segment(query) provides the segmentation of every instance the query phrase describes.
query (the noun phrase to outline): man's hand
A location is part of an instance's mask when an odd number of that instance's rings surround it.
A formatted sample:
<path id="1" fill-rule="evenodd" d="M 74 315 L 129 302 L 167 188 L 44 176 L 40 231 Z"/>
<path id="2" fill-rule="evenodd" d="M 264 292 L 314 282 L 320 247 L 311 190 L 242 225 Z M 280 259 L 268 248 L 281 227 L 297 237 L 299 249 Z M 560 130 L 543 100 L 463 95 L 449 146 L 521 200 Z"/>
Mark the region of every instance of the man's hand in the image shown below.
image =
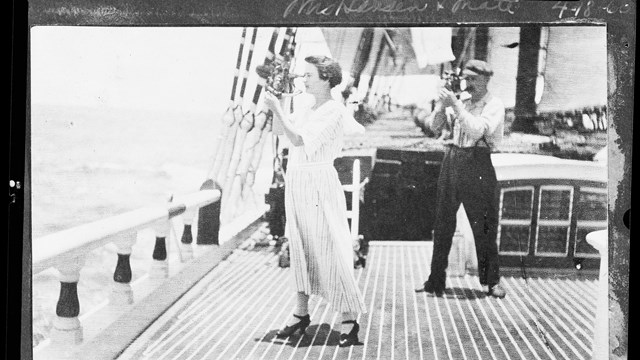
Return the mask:
<path id="1" fill-rule="evenodd" d="M 445 88 L 442 88 L 439 93 L 439 100 L 442 104 L 445 107 L 454 106 L 458 100 L 458 99 L 455 94 L 451 91 Z"/>

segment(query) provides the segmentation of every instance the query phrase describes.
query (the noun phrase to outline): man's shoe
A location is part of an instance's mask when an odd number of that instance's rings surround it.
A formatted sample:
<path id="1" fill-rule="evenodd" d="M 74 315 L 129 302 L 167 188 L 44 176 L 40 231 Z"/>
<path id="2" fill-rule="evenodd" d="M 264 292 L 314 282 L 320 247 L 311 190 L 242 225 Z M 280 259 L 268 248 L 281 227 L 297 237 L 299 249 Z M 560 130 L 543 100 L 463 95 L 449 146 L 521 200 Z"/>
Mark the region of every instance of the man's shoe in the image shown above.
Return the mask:
<path id="1" fill-rule="evenodd" d="M 494 285 L 489 287 L 487 294 L 488 295 L 498 298 L 504 298 L 506 295 L 506 291 L 502 288 L 500 284 L 496 284 Z"/>
<path id="2" fill-rule="evenodd" d="M 432 294 L 436 295 L 434 296 L 442 297 L 444 292 L 444 287 L 440 288 L 433 285 L 430 281 L 426 281 L 423 285 L 422 287 L 419 287 L 414 290 L 417 292 L 424 292 L 422 291 Z"/>

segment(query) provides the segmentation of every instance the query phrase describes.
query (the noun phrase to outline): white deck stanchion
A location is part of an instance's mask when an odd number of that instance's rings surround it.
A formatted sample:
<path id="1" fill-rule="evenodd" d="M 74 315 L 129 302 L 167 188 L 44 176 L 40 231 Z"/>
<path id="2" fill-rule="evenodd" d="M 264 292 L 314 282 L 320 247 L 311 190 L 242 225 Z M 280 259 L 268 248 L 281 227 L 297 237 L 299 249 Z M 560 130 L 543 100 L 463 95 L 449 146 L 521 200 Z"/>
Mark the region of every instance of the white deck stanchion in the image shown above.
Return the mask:
<path id="1" fill-rule="evenodd" d="M 117 246 L 118 262 L 114 271 L 114 281 L 112 284 L 112 290 L 109 300 L 110 304 L 118 305 L 127 304 L 132 304 L 134 300 L 132 287 L 131 286 L 132 271 L 130 265 L 130 256 L 132 252 L 132 248 L 137 239 L 137 233 L 134 231 L 125 235 L 113 242 Z"/>
<path id="2" fill-rule="evenodd" d="M 592 246 L 599 251 L 601 260 L 600 265 L 598 286 L 597 303 L 594 331 L 592 359 L 595 360 L 601 360 L 609 359 L 609 341 L 608 290 L 608 230 L 598 230 L 590 233 L 586 235 L 586 241 Z"/>
<path id="3" fill-rule="evenodd" d="M 56 268 L 59 272 L 59 278 L 61 287 L 60 296 L 56 308 L 56 317 L 53 323 L 53 328 L 50 335 L 54 346 L 62 347 L 81 343 L 83 339 L 83 329 L 78 317 L 80 310 L 80 306 L 77 291 L 77 286 L 80 276 L 80 271 L 85 261 L 85 257 L 77 257 L 59 264 Z"/>
<path id="4" fill-rule="evenodd" d="M 170 230 L 170 219 L 163 219 L 154 226 L 156 241 L 152 256 L 153 260 L 149 274 L 151 279 L 166 279 L 169 275 L 169 268 L 166 239 Z"/>
<path id="5" fill-rule="evenodd" d="M 180 249 L 182 256 L 182 261 L 187 262 L 194 258 L 193 244 L 193 240 L 192 225 L 194 220 L 196 216 L 196 210 L 187 210 L 182 216 L 184 227 L 182 235 L 180 242 Z"/>

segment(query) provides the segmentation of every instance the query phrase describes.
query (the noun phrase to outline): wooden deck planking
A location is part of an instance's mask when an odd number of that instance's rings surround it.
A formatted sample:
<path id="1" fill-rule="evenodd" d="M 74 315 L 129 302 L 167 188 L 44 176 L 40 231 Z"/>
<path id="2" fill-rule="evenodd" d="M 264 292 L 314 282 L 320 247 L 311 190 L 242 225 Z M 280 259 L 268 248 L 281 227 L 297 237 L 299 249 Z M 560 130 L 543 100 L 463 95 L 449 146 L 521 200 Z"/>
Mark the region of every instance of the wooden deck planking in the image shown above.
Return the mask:
<path id="1" fill-rule="evenodd" d="M 364 295 L 367 312 L 359 316 L 361 345 L 345 348 L 337 347 L 341 319 L 324 302 L 315 297 L 310 301 L 311 324 L 303 337 L 295 336 L 287 340 L 275 339 L 275 332 L 285 325 L 293 308 L 294 295 L 290 289 L 289 269 L 277 267 L 277 258 L 272 249 L 237 250 L 204 280 L 210 282 L 160 318 L 119 359 L 437 359 L 590 359 L 596 306 L 593 292 L 598 282 L 587 279 L 530 278 L 526 283 L 522 278 L 504 277 L 502 282 L 507 291 L 505 300 L 483 296 L 476 276 L 452 277 L 447 279 L 447 290 L 442 298 L 414 292 L 414 287 L 426 280 L 431 248 L 428 242 L 371 242 L 367 267 L 356 271 L 358 283 Z"/>

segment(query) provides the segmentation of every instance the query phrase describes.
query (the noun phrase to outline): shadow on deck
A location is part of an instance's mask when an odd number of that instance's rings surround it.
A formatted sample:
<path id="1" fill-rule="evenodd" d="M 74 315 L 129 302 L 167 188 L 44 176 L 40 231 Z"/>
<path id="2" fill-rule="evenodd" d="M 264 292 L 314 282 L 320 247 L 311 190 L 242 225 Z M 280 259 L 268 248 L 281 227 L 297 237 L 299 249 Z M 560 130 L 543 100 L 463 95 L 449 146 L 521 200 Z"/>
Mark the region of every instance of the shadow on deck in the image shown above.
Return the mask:
<path id="1" fill-rule="evenodd" d="M 522 278 L 506 276 L 501 280 L 508 294 L 503 300 L 485 297 L 475 276 L 452 277 L 447 280 L 448 289 L 442 299 L 413 291 L 425 278 L 431 251 L 431 242 L 389 242 L 371 242 L 367 268 L 356 270 L 356 277 L 364 295 L 368 312 L 359 316 L 361 344 L 344 349 L 337 346 L 339 336 L 336 316 L 321 298 L 311 297 L 310 308 L 312 323 L 303 337 L 296 336 L 284 341 L 275 338 L 275 332 L 284 325 L 293 309 L 294 297 L 289 284 L 289 268 L 279 268 L 274 248 L 239 249 L 208 274 L 159 318 L 120 355 L 117 359 L 375 359 L 589 359 L 591 354 L 596 304 L 597 280 L 589 278 L 549 277 L 530 278 L 526 283 Z"/>

